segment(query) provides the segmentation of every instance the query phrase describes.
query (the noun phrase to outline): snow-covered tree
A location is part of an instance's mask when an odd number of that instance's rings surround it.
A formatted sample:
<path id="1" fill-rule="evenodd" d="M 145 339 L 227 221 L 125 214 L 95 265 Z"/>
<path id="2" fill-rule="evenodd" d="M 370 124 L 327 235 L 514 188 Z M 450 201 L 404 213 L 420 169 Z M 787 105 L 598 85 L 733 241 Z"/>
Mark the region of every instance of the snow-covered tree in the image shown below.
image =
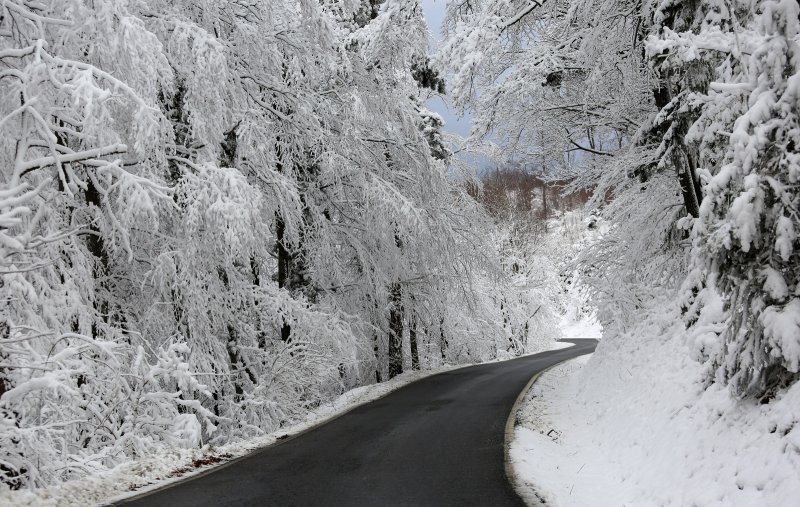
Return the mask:
<path id="1" fill-rule="evenodd" d="M 490 306 L 480 304 L 475 280 L 492 271 L 483 212 L 450 177 L 440 118 L 423 108 L 420 85 L 441 90 L 441 83 L 425 55 L 427 32 L 417 0 L 390 0 L 380 3 L 294 1 L 277 4 L 243 1 L 56 1 L 48 3 L 8 0 L 0 13 L 0 160 L 0 295 L 0 481 L 15 487 L 65 480 L 171 447 L 217 444 L 274 430 L 347 389 L 402 370 L 407 349 L 414 367 L 489 357 L 502 330 Z"/>
<path id="2" fill-rule="evenodd" d="M 471 107 L 476 119 L 476 136 L 490 132 L 519 153 L 567 160 L 579 183 L 596 186 L 595 199 L 615 225 L 582 257 L 593 269 L 584 279 L 595 286 L 608 326 L 625 326 L 626 319 L 640 310 L 655 288 L 682 288 L 687 326 L 693 327 L 701 360 L 708 360 L 711 380 L 730 383 L 737 394 L 767 396 L 798 379 L 797 244 L 797 61 L 798 28 L 797 3 L 788 1 L 694 2 L 630 2 L 623 0 L 584 2 L 499 2 L 485 0 L 449 3 L 446 26 L 448 39 L 437 60 L 450 69 L 456 103 Z"/>
<path id="3" fill-rule="evenodd" d="M 768 398 L 800 377 L 800 305 L 797 232 L 799 224 L 797 182 L 800 177 L 798 99 L 800 91 L 800 47 L 798 43 L 800 6 L 794 1 L 756 1 L 737 4 L 707 2 L 688 12 L 665 4 L 656 10 L 657 32 L 646 42 L 649 55 L 672 74 L 682 76 L 684 90 L 669 106 L 695 118 L 679 141 L 695 154 L 694 167 L 703 186 L 696 219 L 683 224 L 692 231 L 692 269 L 684 285 L 688 324 L 694 327 L 698 351 L 708 360 L 715 380 L 730 383 L 737 394 Z"/>

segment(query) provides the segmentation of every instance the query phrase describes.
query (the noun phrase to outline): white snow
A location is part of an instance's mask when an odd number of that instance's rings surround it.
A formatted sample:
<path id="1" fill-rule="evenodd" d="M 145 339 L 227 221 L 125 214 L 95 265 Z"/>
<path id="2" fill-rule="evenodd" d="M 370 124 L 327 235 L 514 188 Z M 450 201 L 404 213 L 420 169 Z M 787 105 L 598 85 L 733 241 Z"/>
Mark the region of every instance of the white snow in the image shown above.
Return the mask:
<path id="1" fill-rule="evenodd" d="M 546 350 L 557 350 L 567 348 L 574 346 L 574 344 L 572 343 L 561 341 L 553 341 L 549 348 Z"/>
<path id="2" fill-rule="evenodd" d="M 517 419 L 520 424 L 515 430 L 515 436 L 510 451 L 510 457 L 517 475 L 521 478 L 525 488 L 549 504 L 562 505 L 599 505 L 602 499 L 603 505 L 622 505 L 625 495 L 620 494 L 621 489 L 604 487 L 612 478 L 603 465 L 602 455 L 596 455 L 602 450 L 596 446 L 581 449 L 580 442 L 576 442 L 571 432 L 576 427 L 566 425 L 562 422 L 564 417 L 569 417 L 569 399 L 565 393 L 566 384 L 585 364 L 589 356 L 582 356 L 547 371 L 537 380 L 527 397 Z"/>
<path id="3" fill-rule="evenodd" d="M 723 384 L 707 385 L 708 367 L 700 361 L 702 349 L 717 345 L 703 334 L 717 335 L 724 301 L 704 295 L 706 311 L 690 333 L 685 330 L 676 298 L 668 290 L 656 290 L 650 305 L 641 309 L 642 319 L 623 331 L 601 328 L 579 282 L 580 273 L 574 272 L 566 278 L 560 325 L 563 337 L 602 337 L 596 352 L 562 364 L 544 373 L 533 385 L 519 411 L 509 457 L 525 498 L 537 497 L 554 506 L 763 506 L 778 507 L 798 505 L 800 494 L 800 385 L 795 385 L 766 404 L 737 400 Z M 789 307 L 782 314 L 764 313 L 765 323 L 791 335 L 800 311 Z M 566 255 L 579 251 L 594 238 L 586 232 L 573 236 L 573 248 L 557 250 Z M 785 345 L 788 356 L 795 340 L 787 339 Z M 554 235 L 564 234 L 556 227 Z"/>
<path id="4" fill-rule="evenodd" d="M 663 506 L 793 506 L 800 497 L 800 388 L 797 384 L 766 404 L 734 399 L 725 386 L 701 384 L 704 366 L 694 359 L 676 311 L 666 310 L 621 336 L 606 336 L 591 359 L 583 357 L 549 370 L 534 384 L 521 411 L 510 453 L 514 468 L 527 486 L 552 506 L 585 506 L 654 505 Z M 661 308 L 670 308 L 668 301 L 661 301 Z"/>
<path id="5" fill-rule="evenodd" d="M 570 308 L 570 312 L 562 316 L 560 323 L 560 327 L 563 338 L 589 338 L 602 339 L 602 326 L 597 320 L 594 313 L 586 314 L 577 314 Z"/>

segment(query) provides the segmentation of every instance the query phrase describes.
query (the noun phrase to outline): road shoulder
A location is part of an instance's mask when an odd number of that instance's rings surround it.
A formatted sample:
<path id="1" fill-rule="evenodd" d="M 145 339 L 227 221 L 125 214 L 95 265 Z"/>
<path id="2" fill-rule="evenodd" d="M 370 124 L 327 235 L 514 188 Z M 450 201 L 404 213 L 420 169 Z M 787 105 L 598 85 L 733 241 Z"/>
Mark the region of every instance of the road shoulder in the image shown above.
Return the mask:
<path id="1" fill-rule="evenodd" d="M 514 415 L 513 437 L 508 448 L 507 462 L 512 483 L 522 498 L 530 505 L 597 505 L 599 492 L 604 504 L 615 505 L 617 495 L 608 485 L 613 483 L 606 473 L 602 457 L 597 455 L 586 444 L 586 437 L 591 435 L 591 422 L 581 417 L 582 411 L 574 403 L 576 390 L 580 389 L 581 371 L 591 355 L 585 355 L 561 363 L 543 372 L 535 378 Z"/>

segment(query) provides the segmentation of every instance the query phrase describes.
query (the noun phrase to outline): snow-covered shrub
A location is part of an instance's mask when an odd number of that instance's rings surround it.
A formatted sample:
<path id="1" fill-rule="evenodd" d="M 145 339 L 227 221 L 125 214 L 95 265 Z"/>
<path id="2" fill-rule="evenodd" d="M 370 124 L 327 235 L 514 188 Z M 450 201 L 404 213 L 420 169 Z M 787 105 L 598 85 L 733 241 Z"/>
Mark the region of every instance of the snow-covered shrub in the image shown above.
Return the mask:
<path id="1" fill-rule="evenodd" d="M 58 337 L 28 335 L 16 328 L 4 346 L 4 354 L 24 367 L 11 367 L 3 381 L 11 386 L 0 399 L 0 409 L 4 415 L 5 427 L 0 434 L 2 444 L 2 481 L 13 485 L 25 482 L 40 485 L 94 473 L 131 457 L 145 456 L 162 448 L 165 443 L 180 446 L 187 437 L 176 436 L 174 428 L 178 420 L 197 429 L 191 440 L 200 444 L 200 420 L 208 428 L 214 428 L 217 418 L 194 398 L 200 394 L 210 394 L 193 374 L 189 364 L 190 348 L 184 343 L 172 343 L 153 351 L 146 351 L 144 345 L 137 346 L 96 339 L 75 333 L 66 333 Z"/>

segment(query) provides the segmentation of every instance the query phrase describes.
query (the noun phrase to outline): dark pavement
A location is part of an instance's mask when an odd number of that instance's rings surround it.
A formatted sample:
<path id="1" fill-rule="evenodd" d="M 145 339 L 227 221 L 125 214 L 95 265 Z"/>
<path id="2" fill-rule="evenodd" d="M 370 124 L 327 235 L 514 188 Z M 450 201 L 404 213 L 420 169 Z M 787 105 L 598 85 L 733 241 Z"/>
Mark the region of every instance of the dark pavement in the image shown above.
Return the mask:
<path id="1" fill-rule="evenodd" d="M 536 373 L 559 362 L 592 352 L 598 342 L 588 340 L 568 340 L 576 346 L 506 361 L 458 369 L 419 380 L 305 433 L 289 438 L 213 471 L 123 503 L 138 506 L 382 506 L 386 505 L 453 506 L 473 505 L 486 506 L 524 505 L 507 480 L 504 467 L 504 434 L 507 418 L 519 393 Z"/>

